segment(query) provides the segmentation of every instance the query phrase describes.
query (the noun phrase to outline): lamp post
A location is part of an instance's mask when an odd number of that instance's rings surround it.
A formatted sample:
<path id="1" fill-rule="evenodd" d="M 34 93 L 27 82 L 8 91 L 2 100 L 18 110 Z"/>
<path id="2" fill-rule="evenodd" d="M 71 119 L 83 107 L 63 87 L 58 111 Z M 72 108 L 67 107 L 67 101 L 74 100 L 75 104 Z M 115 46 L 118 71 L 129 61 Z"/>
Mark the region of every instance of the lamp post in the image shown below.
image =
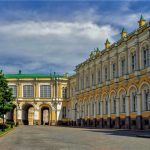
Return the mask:
<path id="1" fill-rule="evenodd" d="M 53 103 L 53 104 L 55 108 L 55 122 L 56 120 L 55 124 L 57 127 L 57 106 L 59 102 L 57 99 L 58 98 L 57 91 L 57 82 L 59 81 L 59 77 L 56 76 L 56 72 L 54 72 L 54 77 L 55 91 L 55 97 Z"/>

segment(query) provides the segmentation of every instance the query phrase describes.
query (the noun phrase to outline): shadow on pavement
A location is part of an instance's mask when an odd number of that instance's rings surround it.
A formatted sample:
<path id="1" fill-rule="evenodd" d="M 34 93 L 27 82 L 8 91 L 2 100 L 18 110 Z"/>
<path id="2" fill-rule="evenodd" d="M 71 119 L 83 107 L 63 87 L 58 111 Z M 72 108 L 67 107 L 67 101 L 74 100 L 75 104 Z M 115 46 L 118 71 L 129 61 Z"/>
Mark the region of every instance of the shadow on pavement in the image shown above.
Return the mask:
<path id="1" fill-rule="evenodd" d="M 138 130 L 124 130 L 120 129 L 122 130 L 117 129 L 119 130 L 115 129 L 117 130 L 111 129 L 113 130 L 109 129 L 111 130 L 103 129 L 84 129 L 83 131 L 95 132 L 99 133 L 103 133 L 107 135 L 123 136 L 134 137 L 140 138 L 138 137 L 143 138 L 150 138 L 150 130 L 142 130 L 144 131 Z"/>

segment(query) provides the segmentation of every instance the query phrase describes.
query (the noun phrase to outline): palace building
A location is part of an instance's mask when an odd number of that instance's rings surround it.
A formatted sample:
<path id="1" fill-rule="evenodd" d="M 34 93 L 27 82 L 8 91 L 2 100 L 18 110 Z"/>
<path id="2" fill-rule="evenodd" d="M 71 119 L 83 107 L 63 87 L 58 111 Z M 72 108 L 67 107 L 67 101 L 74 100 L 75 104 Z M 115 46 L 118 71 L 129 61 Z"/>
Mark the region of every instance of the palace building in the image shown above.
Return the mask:
<path id="1" fill-rule="evenodd" d="M 150 22 L 145 20 L 142 15 L 138 23 L 139 27 L 134 31 L 128 34 L 124 27 L 121 32 L 121 38 L 116 42 L 111 44 L 107 38 L 105 44 L 105 49 L 103 50 L 96 49 L 92 51 L 88 59 L 76 66 L 76 73 L 72 76 L 68 77 L 67 75 L 62 76 L 54 74 L 55 75 L 27 74 L 21 74 L 23 73 L 5 75 L 13 91 L 14 96 L 16 96 L 13 113 L 9 112 L 7 116 L 9 120 L 14 120 L 20 124 L 27 124 L 31 125 L 36 124 L 63 125 L 85 127 L 110 128 L 143 129 L 150 128 Z"/>
<path id="2" fill-rule="evenodd" d="M 54 125 L 56 124 L 56 120 L 61 121 L 64 114 L 61 114 L 63 109 L 64 113 L 65 113 L 66 109 L 67 108 L 62 106 L 66 106 L 65 102 L 64 101 L 67 97 L 67 84 L 68 80 L 66 75 L 64 76 L 57 75 L 54 73 L 53 75 L 39 74 L 22 74 L 20 70 L 18 74 L 7 74 L 4 76 L 8 79 L 8 83 L 13 92 L 13 96 L 16 97 L 16 101 L 14 103 L 14 109 L 10 112 L 7 113 L 7 119 L 10 120 L 14 120 L 14 122 L 23 125 Z"/>

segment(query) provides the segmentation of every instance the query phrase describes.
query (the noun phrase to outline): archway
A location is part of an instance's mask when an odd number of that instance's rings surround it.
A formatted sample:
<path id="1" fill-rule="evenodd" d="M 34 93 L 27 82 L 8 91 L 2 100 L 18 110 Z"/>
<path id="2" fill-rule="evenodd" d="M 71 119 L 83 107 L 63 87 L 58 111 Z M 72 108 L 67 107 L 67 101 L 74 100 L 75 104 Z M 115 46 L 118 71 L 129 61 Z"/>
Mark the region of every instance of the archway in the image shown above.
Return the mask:
<path id="1" fill-rule="evenodd" d="M 29 103 L 25 104 L 22 106 L 22 121 L 24 125 L 33 125 L 34 119 L 34 108 L 32 104 L 27 104 Z"/>
<path id="2" fill-rule="evenodd" d="M 49 106 L 47 105 L 43 105 L 42 107 L 41 105 L 40 118 L 41 125 L 50 125 L 51 121 L 50 122 L 51 118 L 49 117 L 51 117 L 50 113 L 51 113 L 50 109 L 51 110 Z"/>

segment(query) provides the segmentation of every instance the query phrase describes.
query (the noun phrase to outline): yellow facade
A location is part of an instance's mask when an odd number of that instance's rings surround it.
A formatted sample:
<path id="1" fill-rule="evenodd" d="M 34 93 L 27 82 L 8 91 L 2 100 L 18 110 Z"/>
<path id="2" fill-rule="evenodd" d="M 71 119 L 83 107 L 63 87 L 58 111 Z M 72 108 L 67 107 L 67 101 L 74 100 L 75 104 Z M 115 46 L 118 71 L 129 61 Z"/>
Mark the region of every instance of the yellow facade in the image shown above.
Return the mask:
<path id="1" fill-rule="evenodd" d="M 105 49 L 99 52 L 95 51 L 92 52 L 89 59 L 80 64 L 76 68 L 76 76 L 74 77 L 76 80 L 76 94 L 73 100 L 70 96 L 69 103 L 73 103 L 71 109 L 75 111 L 73 113 L 71 125 L 75 124 L 79 126 L 90 126 L 104 128 L 139 128 L 137 129 L 146 128 L 150 128 L 150 58 L 150 40 L 149 31 L 150 29 L 149 22 L 147 22 L 141 17 L 139 24 L 139 28 L 134 32 L 127 34 L 124 28 L 121 33 L 121 39 L 113 44 L 106 40 Z M 72 87 L 71 81 L 70 82 L 70 83 Z M 75 80 L 71 78 L 71 80 Z"/>
<path id="2" fill-rule="evenodd" d="M 59 123 L 62 119 L 61 110 L 65 103 L 67 103 L 65 98 L 68 98 L 63 96 L 63 88 L 66 88 L 67 86 L 68 79 L 64 76 L 59 77 L 59 75 L 57 78 L 53 77 L 43 77 L 38 78 L 38 73 L 36 78 L 36 74 L 27 74 L 29 75 L 23 74 L 7 74 L 6 77 L 9 85 L 16 93 L 15 98 L 16 96 L 16 100 L 14 103 L 14 110 L 10 113 L 8 115 L 8 120 L 14 120 L 14 122 L 16 122 L 20 124 L 26 124 L 30 125 L 39 124 L 43 124 L 43 111 L 46 110 L 48 111 L 48 120 L 47 124 L 50 125 L 56 125 L 56 123 L 60 124 Z M 27 98 L 24 94 L 24 86 L 28 86 L 26 85 L 31 85 L 33 88 L 33 95 L 31 96 L 27 96 Z M 41 86 L 44 85 L 42 86 L 47 85 L 50 89 L 48 98 L 47 96 L 44 97 L 40 95 L 42 91 Z M 15 91 L 13 88 L 11 87 L 15 87 Z M 47 90 L 43 92 L 47 92 Z"/>

